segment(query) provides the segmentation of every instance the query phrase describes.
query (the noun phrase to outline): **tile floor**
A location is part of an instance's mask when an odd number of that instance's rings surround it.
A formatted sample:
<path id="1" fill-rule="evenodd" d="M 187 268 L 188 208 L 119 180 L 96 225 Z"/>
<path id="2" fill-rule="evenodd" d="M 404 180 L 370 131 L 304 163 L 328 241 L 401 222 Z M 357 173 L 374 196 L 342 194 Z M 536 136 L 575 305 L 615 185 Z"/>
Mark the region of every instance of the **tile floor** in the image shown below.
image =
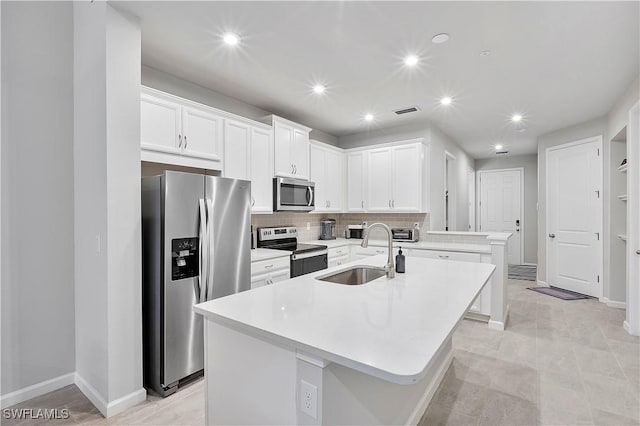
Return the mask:
<path id="1" fill-rule="evenodd" d="M 625 311 L 607 307 L 594 300 L 564 301 L 526 290 L 533 282 L 509 280 L 510 318 L 505 332 L 489 331 L 484 323 L 464 321 L 454 335 L 454 361 L 422 420 L 422 425 L 640 425 L 640 340 L 627 334 L 621 327 Z M 46 424 L 94 424 L 98 425 L 141 424 L 199 425 L 204 423 L 203 384 L 200 380 L 167 399 L 149 395 L 146 402 L 106 420 L 73 385 L 18 405 L 12 408 L 70 408 L 71 419 L 64 421 L 50 421 Z M 4 425 L 27 425 L 35 422 L 13 422 L 2 419 Z"/>

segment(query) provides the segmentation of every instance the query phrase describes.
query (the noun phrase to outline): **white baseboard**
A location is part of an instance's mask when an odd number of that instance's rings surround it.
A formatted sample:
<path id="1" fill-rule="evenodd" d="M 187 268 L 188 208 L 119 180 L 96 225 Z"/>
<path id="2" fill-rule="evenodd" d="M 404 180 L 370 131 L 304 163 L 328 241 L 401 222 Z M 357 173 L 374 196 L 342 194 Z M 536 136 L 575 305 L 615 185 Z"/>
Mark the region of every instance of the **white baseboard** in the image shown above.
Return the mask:
<path id="1" fill-rule="evenodd" d="M 550 287 L 547 283 L 547 282 L 539 280 L 537 280 L 537 285 L 539 286 Z"/>
<path id="2" fill-rule="evenodd" d="M 0 406 L 2 409 L 11 406 L 45 394 L 69 385 L 74 384 L 74 373 L 69 373 L 64 375 L 29 386 L 7 394 L 0 396 Z"/>
<path id="3" fill-rule="evenodd" d="M 609 307 L 620 309 L 626 309 L 626 302 L 614 301 L 611 300 L 606 297 L 603 297 L 598 300 L 603 303 L 604 303 Z"/>
<path id="4" fill-rule="evenodd" d="M 631 331 L 630 326 L 627 320 L 626 319 L 623 323 L 623 329 L 629 334 L 633 335 Z"/>
<path id="5" fill-rule="evenodd" d="M 107 418 L 117 414 L 145 400 L 146 398 L 146 390 L 142 388 L 111 402 L 107 403 L 99 393 L 80 375 L 76 371 L 75 376 L 75 384 L 97 409 L 101 412 L 103 416 Z"/>
<path id="6" fill-rule="evenodd" d="M 521 265 L 528 266 L 537 266 L 537 264 L 536 263 L 532 263 L 524 262 L 526 263 L 522 263 Z"/>
<path id="7" fill-rule="evenodd" d="M 507 305 L 504 316 L 502 320 L 502 321 L 491 320 L 491 318 L 488 322 L 488 328 L 492 330 L 500 331 L 504 331 L 509 313 L 510 305 Z"/>

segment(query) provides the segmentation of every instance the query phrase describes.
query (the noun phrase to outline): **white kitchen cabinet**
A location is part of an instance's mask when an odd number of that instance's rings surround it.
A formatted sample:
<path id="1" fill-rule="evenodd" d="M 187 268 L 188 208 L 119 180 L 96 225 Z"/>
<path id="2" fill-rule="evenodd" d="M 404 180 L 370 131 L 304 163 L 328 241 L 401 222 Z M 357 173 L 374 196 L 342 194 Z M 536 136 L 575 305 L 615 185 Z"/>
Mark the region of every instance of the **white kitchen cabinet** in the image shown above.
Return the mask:
<path id="1" fill-rule="evenodd" d="M 255 261 L 251 263 L 251 289 L 275 283 L 281 281 L 286 280 L 290 278 L 290 260 L 289 256 L 260 261 Z"/>
<path id="2" fill-rule="evenodd" d="M 424 210 L 422 205 L 423 161 L 422 144 L 417 143 L 372 149 L 368 151 L 367 182 L 368 189 L 367 194 L 367 210 L 371 212 L 419 212 Z"/>
<path id="3" fill-rule="evenodd" d="M 272 186 L 271 163 L 272 149 L 270 129 L 253 126 L 247 123 L 231 120 L 225 120 L 224 155 L 224 176 L 230 178 L 251 180 L 251 199 L 252 213 L 272 213 Z"/>
<path id="4" fill-rule="evenodd" d="M 275 272 L 254 276 L 251 277 L 251 289 L 273 284 L 282 281 L 290 279 L 290 274 L 288 268 L 287 270 L 273 271 Z"/>
<path id="5" fill-rule="evenodd" d="M 311 129 L 281 118 L 275 116 L 271 116 L 271 122 L 273 126 L 274 142 L 274 175 L 277 176 L 302 179 L 309 179 L 309 133 Z"/>
<path id="6" fill-rule="evenodd" d="M 142 87 L 141 92 L 141 160 L 147 161 L 218 170 L 222 169 L 222 158 L 223 118 L 217 114 L 215 109 L 155 90 Z"/>
<path id="7" fill-rule="evenodd" d="M 336 149 L 328 147 L 327 145 L 314 141 L 310 147 L 310 180 L 315 183 L 315 212 L 341 212 L 343 208 L 344 188 L 344 154 Z"/>
<path id="8" fill-rule="evenodd" d="M 347 170 L 347 183 L 346 210 L 349 212 L 362 212 L 366 211 L 365 207 L 366 203 L 366 183 L 367 151 L 359 151 L 346 154 Z"/>
<path id="9" fill-rule="evenodd" d="M 387 254 L 387 247 L 373 247 L 371 246 L 364 248 L 359 245 L 354 245 L 356 246 L 351 246 L 350 257 L 350 261 L 364 259 L 369 257 L 374 256 L 381 254 Z"/>
<path id="10" fill-rule="evenodd" d="M 328 267 L 330 268 L 335 266 L 339 266 L 346 263 L 350 260 L 350 246 L 341 246 L 339 247 L 333 247 L 328 250 Z"/>

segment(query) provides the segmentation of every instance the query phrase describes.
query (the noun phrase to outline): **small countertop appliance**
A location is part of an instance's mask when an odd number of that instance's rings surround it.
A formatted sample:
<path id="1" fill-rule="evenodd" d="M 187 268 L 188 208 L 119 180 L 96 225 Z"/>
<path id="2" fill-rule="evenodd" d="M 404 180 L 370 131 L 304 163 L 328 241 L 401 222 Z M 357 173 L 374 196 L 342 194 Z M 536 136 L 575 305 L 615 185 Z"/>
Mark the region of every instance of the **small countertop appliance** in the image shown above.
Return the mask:
<path id="1" fill-rule="evenodd" d="M 347 225 L 345 228 L 345 238 L 350 239 L 363 239 L 364 235 L 364 232 L 368 226 L 367 222 L 363 222 L 358 225 Z"/>
<path id="2" fill-rule="evenodd" d="M 321 229 L 321 234 L 319 237 L 320 240 L 331 240 L 336 239 L 334 233 L 336 225 L 336 221 L 333 219 L 323 219 L 320 221 Z"/>

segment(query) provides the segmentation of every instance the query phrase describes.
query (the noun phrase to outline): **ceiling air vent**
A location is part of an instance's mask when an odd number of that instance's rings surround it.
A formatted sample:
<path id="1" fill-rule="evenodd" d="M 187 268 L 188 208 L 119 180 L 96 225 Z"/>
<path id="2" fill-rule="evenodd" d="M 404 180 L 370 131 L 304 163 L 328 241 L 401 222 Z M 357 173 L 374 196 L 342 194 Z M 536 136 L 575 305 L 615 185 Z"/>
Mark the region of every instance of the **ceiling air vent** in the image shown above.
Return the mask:
<path id="1" fill-rule="evenodd" d="M 497 155 L 504 155 L 508 154 L 509 151 L 503 150 L 502 151 L 498 151 L 494 153 Z"/>
<path id="2" fill-rule="evenodd" d="M 411 106 L 413 107 L 401 108 L 403 109 L 394 110 L 394 113 L 398 115 L 402 115 L 404 114 L 416 112 L 420 110 L 417 106 Z"/>

